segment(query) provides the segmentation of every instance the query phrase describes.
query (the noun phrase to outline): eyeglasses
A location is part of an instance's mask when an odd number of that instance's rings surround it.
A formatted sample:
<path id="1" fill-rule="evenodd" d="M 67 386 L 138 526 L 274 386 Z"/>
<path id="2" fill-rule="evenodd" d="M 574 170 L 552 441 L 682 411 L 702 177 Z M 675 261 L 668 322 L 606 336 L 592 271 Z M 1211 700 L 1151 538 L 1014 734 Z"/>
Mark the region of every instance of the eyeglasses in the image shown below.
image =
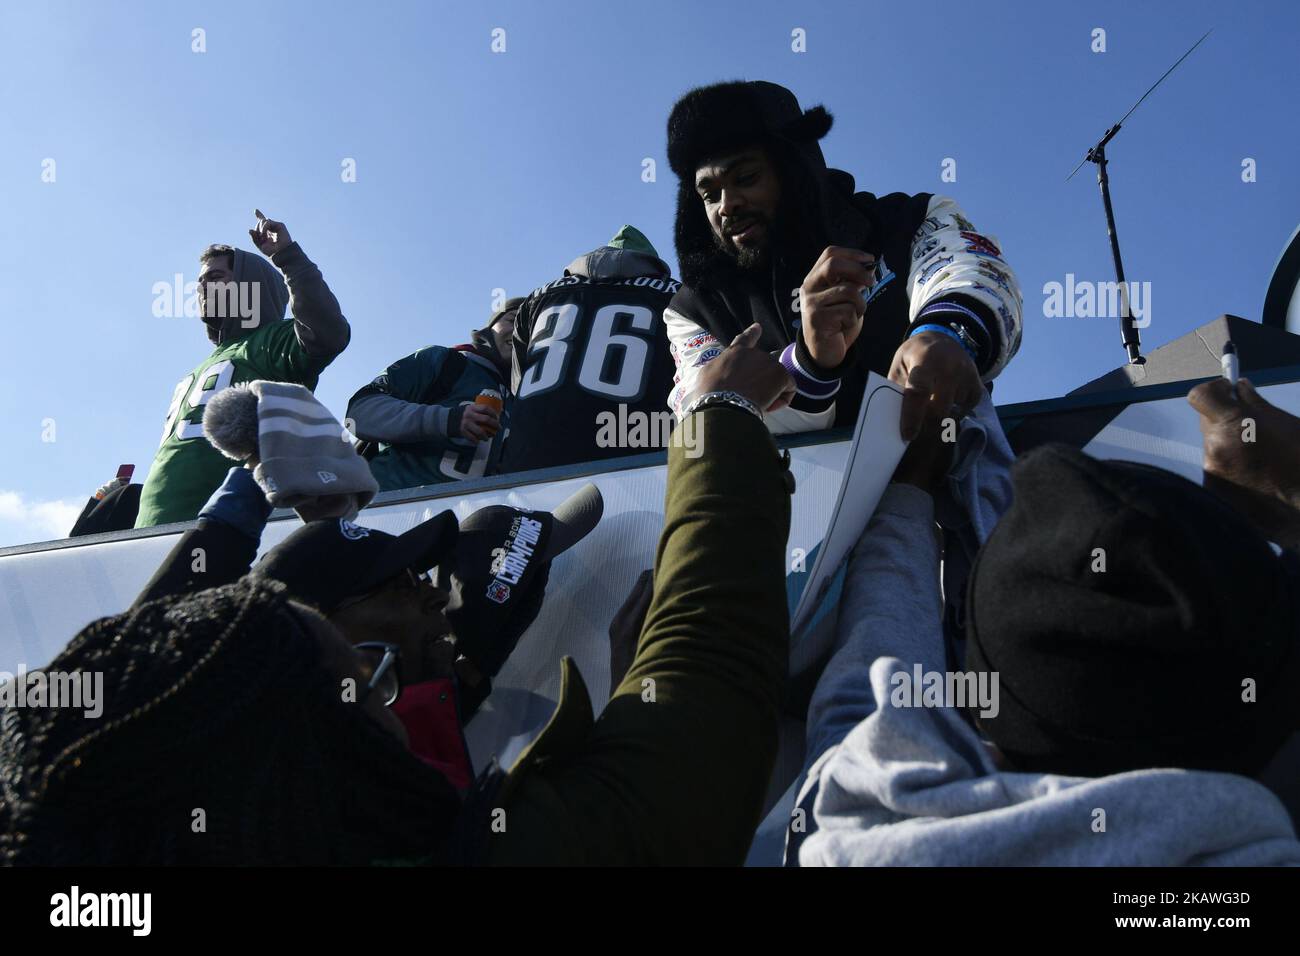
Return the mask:
<path id="1" fill-rule="evenodd" d="M 385 642 L 363 642 L 353 646 L 365 661 L 370 674 L 369 680 L 358 696 L 357 702 L 363 705 L 371 692 L 380 693 L 384 706 L 391 707 L 399 698 L 402 688 L 399 669 L 400 659 L 400 650 L 398 645 Z"/>

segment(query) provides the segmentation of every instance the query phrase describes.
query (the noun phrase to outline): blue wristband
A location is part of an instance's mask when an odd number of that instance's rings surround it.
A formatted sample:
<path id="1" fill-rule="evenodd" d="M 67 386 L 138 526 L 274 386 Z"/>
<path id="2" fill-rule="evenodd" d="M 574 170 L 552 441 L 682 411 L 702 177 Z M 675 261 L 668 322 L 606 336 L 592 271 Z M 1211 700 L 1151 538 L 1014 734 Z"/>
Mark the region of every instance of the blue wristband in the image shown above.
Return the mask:
<path id="1" fill-rule="evenodd" d="M 957 332 L 947 326 L 935 323 L 930 323 L 915 327 L 909 334 L 909 338 L 919 333 L 928 331 L 939 332 L 948 336 L 958 343 L 963 348 L 973 361 L 977 361 L 976 352 Z"/>

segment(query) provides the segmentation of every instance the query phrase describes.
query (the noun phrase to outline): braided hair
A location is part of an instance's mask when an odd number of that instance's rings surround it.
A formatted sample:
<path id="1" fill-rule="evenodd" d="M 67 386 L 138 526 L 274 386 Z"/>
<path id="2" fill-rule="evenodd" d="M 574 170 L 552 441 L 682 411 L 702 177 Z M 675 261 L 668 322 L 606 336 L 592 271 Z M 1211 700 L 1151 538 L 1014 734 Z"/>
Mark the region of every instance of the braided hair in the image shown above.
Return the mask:
<path id="1" fill-rule="evenodd" d="M 180 599 L 161 599 L 95 622 L 79 632 L 46 670 L 103 675 L 102 715 L 88 719 L 80 709 L 6 707 L 0 715 L 0 863 L 47 865 L 98 864 L 354 864 L 435 859 L 447 839 L 460 801 L 444 777 L 419 761 L 356 705 L 343 701 L 339 677 L 323 667 L 319 644 L 277 582 L 249 578 Z"/>

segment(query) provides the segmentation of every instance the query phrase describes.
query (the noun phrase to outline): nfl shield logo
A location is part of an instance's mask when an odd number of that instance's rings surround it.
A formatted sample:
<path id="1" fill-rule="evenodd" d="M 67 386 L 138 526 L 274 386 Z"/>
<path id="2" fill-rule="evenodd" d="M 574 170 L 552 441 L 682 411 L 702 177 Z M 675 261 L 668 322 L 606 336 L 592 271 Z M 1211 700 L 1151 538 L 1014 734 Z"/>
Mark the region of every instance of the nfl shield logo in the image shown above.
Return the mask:
<path id="1" fill-rule="evenodd" d="M 489 599 L 499 604 L 504 604 L 510 597 L 510 586 L 498 581 L 493 581 L 488 586 L 486 594 Z"/>

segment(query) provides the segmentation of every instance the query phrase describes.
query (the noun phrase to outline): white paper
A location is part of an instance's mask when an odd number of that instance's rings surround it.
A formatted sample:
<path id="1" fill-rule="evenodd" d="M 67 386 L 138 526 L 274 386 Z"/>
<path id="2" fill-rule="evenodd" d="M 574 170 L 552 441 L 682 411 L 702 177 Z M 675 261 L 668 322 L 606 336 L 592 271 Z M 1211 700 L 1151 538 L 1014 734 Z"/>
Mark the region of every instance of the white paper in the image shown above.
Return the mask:
<path id="1" fill-rule="evenodd" d="M 796 636 L 812 617 L 840 566 L 859 539 L 885 490 L 908 444 L 900 436 L 902 392 L 885 378 L 873 372 L 869 376 L 832 517 L 791 621 L 791 633 Z"/>

